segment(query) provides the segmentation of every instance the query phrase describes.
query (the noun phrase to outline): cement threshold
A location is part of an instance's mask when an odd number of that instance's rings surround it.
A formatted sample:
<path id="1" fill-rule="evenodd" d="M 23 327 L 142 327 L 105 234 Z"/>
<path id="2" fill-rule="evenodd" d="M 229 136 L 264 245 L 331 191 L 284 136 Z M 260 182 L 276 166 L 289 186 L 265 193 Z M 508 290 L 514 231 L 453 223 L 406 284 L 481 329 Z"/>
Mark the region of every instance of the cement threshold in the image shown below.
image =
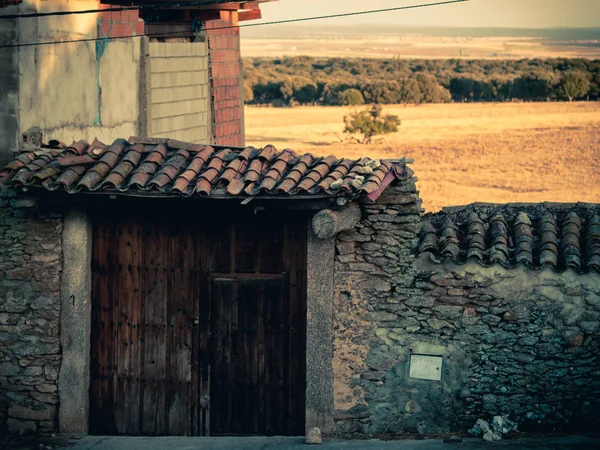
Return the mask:
<path id="1" fill-rule="evenodd" d="M 581 436 L 554 437 L 548 438 L 524 438 L 510 439 L 494 442 L 487 442 L 481 439 L 465 438 L 461 444 L 451 443 L 445 443 L 439 439 L 387 441 L 375 440 L 351 441 L 345 440 L 325 439 L 321 445 L 306 445 L 302 437 L 230 437 L 208 438 L 184 437 L 145 437 L 87 436 L 77 440 L 71 439 L 66 445 L 58 448 L 78 450 L 159 450 L 166 449 L 189 450 L 216 450 L 229 449 L 252 450 L 275 449 L 291 450 L 298 449 L 311 449 L 315 450 L 326 449 L 357 449 L 439 450 L 449 450 L 454 448 L 472 450 L 483 449 L 556 450 L 587 450 L 600 449 L 600 438 L 593 438 Z"/>

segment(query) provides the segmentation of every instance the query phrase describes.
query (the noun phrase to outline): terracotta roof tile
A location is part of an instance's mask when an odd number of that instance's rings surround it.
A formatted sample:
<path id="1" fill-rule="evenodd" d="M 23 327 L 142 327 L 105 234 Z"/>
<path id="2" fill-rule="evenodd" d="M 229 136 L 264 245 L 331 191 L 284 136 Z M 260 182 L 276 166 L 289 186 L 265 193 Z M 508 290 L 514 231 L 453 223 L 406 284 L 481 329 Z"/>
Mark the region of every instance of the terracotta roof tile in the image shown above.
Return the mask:
<path id="1" fill-rule="evenodd" d="M 67 147 L 57 141 L 37 151 L 21 153 L 0 171 L 0 183 L 13 186 L 37 186 L 50 190 L 62 189 L 70 193 L 91 191 L 148 192 L 153 195 L 248 196 L 297 195 L 353 196 L 374 192 L 381 188 L 385 177 L 403 178 L 412 173 L 406 169 L 404 161 L 382 161 L 365 158 L 358 161 L 333 156 L 317 157 L 310 154 L 299 155 L 288 149 L 281 151 L 270 145 L 261 149 L 213 147 L 160 138 L 146 138 L 132 137 L 128 140 L 118 139 L 108 146 L 95 139 L 90 145 L 85 141 L 77 141 Z M 574 254 L 572 247 L 564 250 L 570 255 Z"/>
<path id="2" fill-rule="evenodd" d="M 543 203 L 539 204 L 517 204 L 497 205 L 475 204 L 464 207 L 452 207 L 435 214 L 426 214 L 421 228 L 419 254 L 428 254 L 434 262 L 449 260 L 462 264 L 472 259 L 485 266 L 500 264 L 506 267 L 513 267 L 521 264 L 533 268 L 541 268 L 547 266 L 559 271 L 570 269 L 580 273 L 592 270 L 600 271 L 600 205 Z"/>

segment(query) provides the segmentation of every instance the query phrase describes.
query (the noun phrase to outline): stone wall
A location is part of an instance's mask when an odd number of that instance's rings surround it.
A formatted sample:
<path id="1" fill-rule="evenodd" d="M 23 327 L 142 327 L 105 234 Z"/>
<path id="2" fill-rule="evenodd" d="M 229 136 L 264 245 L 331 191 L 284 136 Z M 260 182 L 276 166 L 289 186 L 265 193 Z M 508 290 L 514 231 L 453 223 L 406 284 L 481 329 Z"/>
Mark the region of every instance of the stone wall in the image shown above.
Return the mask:
<path id="1" fill-rule="evenodd" d="M 509 414 L 521 430 L 574 432 L 598 428 L 600 421 L 600 277 L 595 271 L 582 275 L 570 270 L 560 273 L 548 268 L 536 271 L 523 266 L 509 269 L 498 266 L 486 267 L 470 262 L 464 265 L 433 263 L 426 254 L 416 258 L 417 233 L 420 226 L 418 194 L 411 181 L 390 189 L 375 203 L 363 202 L 363 219 L 353 231 L 339 234 L 336 245 L 334 316 L 334 386 L 337 433 L 346 437 L 420 435 L 466 432 L 478 418 L 490 419 L 494 415 Z M 411 356 L 416 354 L 442 356 L 441 382 L 409 377 Z"/>
<path id="2" fill-rule="evenodd" d="M 60 363 L 59 321 L 60 313 L 60 280 L 62 264 L 61 236 L 62 228 L 62 215 L 40 211 L 33 200 L 15 197 L 14 191 L 0 190 L 0 433 L 28 431 L 49 432 L 57 428 L 57 385 Z"/>

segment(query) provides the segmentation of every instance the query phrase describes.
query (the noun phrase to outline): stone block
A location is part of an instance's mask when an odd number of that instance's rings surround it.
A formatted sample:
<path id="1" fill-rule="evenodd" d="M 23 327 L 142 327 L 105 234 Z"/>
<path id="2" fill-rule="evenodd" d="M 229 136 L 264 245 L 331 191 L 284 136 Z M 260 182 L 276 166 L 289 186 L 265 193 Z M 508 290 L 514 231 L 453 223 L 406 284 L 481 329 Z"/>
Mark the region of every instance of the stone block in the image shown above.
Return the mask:
<path id="1" fill-rule="evenodd" d="M 36 389 L 40 392 L 45 393 L 53 393 L 57 392 L 57 388 L 56 384 L 48 383 L 44 383 L 36 385 Z"/>
<path id="2" fill-rule="evenodd" d="M 377 204 L 396 205 L 404 205 L 414 203 L 416 203 L 420 200 L 418 194 L 412 193 L 389 193 L 385 192 L 379 197 L 376 202 Z"/>
<path id="3" fill-rule="evenodd" d="M 338 240 L 340 241 L 353 242 L 351 241 L 360 242 L 367 242 L 372 240 L 371 236 L 362 234 L 355 231 L 346 231 L 348 232 L 343 232 L 338 234 Z"/>
<path id="4" fill-rule="evenodd" d="M 56 412 L 56 407 L 37 402 L 31 402 L 28 407 L 13 403 L 9 406 L 8 415 L 13 418 L 27 420 L 53 420 Z"/>
<path id="5" fill-rule="evenodd" d="M 340 255 L 345 255 L 350 254 L 354 252 L 354 243 L 350 242 L 346 242 L 342 241 L 343 242 L 338 242 L 336 245 L 337 250 Z"/>
<path id="6" fill-rule="evenodd" d="M 346 434 L 352 434 L 359 433 L 363 431 L 363 426 L 360 422 L 356 421 L 348 420 L 345 420 L 337 422 L 337 429 L 339 433 Z"/>
<path id="7" fill-rule="evenodd" d="M 405 404 L 405 408 L 406 413 L 411 414 L 417 414 L 422 413 L 423 409 L 420 404 L 416 402 L 417 401 L 411 399 Z"/>
<path id="8" fill-rule="evenodd" d="M 355 420 L 367 418 L 369 417 L 369 407 L 365 404 L 357 404 L 347 410 L 335 410 L 335 420 Z"/>
<path id="9" fill-rule="evenodd" d="M 38 366 L 29 366 L 24 370 L 23 375 L 28 376 L 38 376 L 42 374 L 42 367 Z"/>
<path id="10" fill-rule="evenodd" d="M 44 366 L 44 374 L 46 378 L 46 379 L 53 380 L 57 380 L 58 378 L 59 372 L 59 368 L 53 365 L 49 364 L 48 364 Z"/>
<path id="11" fill-rule="evenodd" d="M 387 292 L 391 290 L 391 284 L 388 282 L 380 278 L 370 278 L 360 283 L 359 287 L 362 289 L 381 292 Z"/>
<path id="12" fill-rule="evenodd" d="M 0 365 L 0 376 L 15 376 L 17 375 L 21 372 L 21 368 L 17 365 L 13 364 L 10 362 L 5 362 L 1 364 Z"/>
<path id="13" fill-rule="evenodd" d="M 17 433 L 22 435 L 28 432 L 36 433 L 37 429 L 35 422 L 31 421 L 23 420 L 18 420 L 13 418 L 9 418 L 6 423 L 10 433 Z"/>

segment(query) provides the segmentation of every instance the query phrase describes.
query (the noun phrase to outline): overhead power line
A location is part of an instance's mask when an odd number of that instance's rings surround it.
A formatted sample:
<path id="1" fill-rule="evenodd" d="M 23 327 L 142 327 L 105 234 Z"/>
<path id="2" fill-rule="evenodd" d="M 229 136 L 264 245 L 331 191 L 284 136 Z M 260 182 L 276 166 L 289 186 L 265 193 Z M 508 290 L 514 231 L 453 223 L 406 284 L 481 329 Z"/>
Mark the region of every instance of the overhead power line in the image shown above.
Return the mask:
<path id="1" fill-rule="evenodd" d="M 57 11 L 41 13 L 9 14 L 11 15 L 0 15 L 0 20 L 30 18 L 35 18 L 55 16 L 59 16 L 76 15 L 109 12 L 116 12 L 142 9 L 171 8 L 176 8 L 189 6 L 204 5 L 212 3 L 206 0 L 202 1 L 198 1 L 194 1 L 182 3 L 161 2 L 154 4 L 131 6 L 125 6 L 113 7 L 102 9 L 75 10 L 63 11 Z"/>
<path id="2" fill-rule="evenodd" d="M 212 28 L 212 30 L 217 30 L 237 28 L 244 28 L 273 25 L 294 23 L 319 20 L 381 13 L 422 8 L 447 5 L 467 2 L 470 0 L 447 0 L 428 3 L 388 8 L 326 15 L 288 19 L 275 21 L 218 27 Z M 105 41 L 107 37 L 99 37 L 97 38 L 88 38 L 67 40 L 55 41 L 46 41 L 30 43 L 10 44 L 0 45 L 0 48 L 12 48 L 75 43 Z M 166 35 L 175 35 L 188 34 L 191 30 L 183 30 L 181 31 L 175 31 L 137 34 L 122 36 L 111 37 L 110 40 L 125 39 L 140 37 L 163 37 Z"/>

